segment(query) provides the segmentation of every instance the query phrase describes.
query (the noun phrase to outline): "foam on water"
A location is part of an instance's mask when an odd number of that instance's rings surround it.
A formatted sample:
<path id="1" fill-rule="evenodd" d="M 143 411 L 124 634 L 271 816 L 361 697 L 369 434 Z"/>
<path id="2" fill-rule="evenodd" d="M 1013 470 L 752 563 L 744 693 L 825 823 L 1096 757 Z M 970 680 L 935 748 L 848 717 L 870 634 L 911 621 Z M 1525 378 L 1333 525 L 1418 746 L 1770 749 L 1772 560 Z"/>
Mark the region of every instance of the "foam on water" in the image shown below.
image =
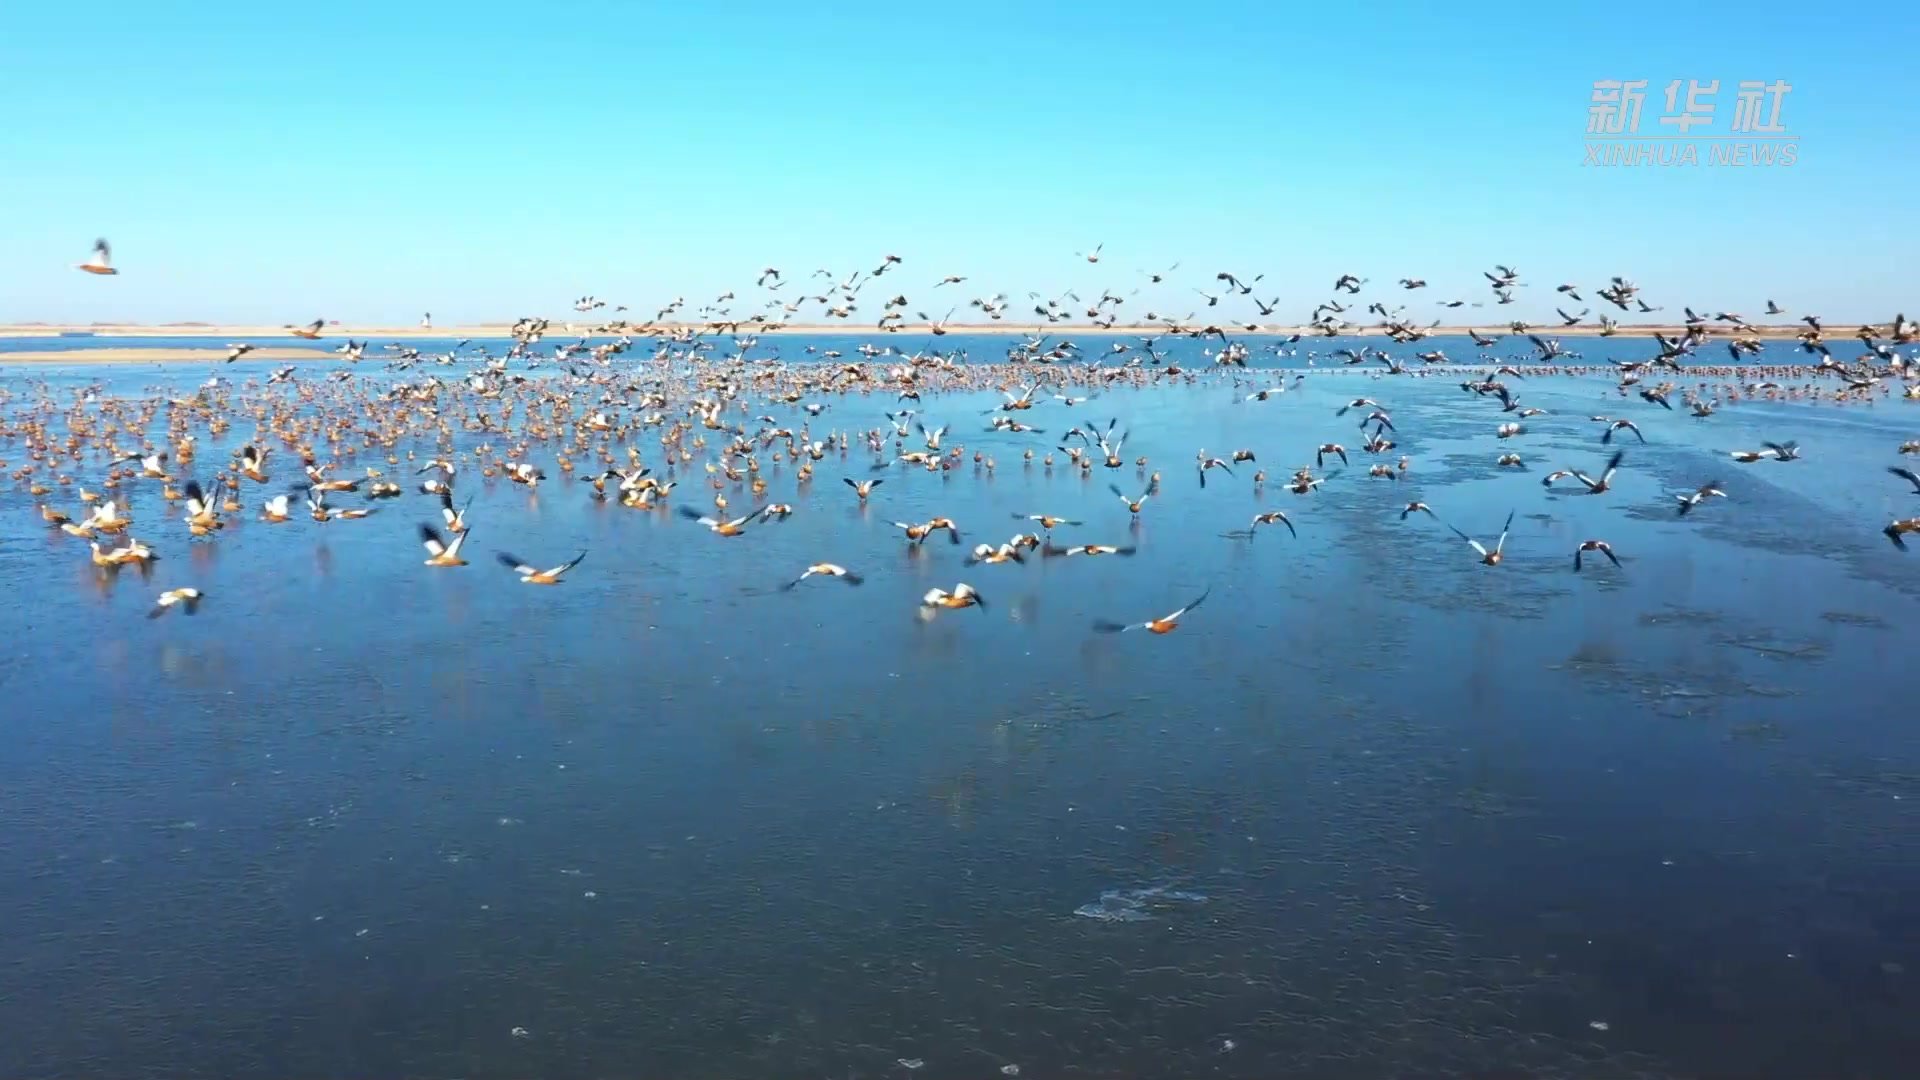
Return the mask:
<path id="1" fill-rule="evenodd" d="M 1175 890 L 1162 885 L 1141 888 L 1104 890 L 1095 902 L 1082 905 L 1074 910 L 1073 915 L 1104 921 L 1117 922 L 1146 921 L 1155 917 L 1155 911 L 1181 903 L 1204 903 L 1208 898 L 1197 892 Z"/>

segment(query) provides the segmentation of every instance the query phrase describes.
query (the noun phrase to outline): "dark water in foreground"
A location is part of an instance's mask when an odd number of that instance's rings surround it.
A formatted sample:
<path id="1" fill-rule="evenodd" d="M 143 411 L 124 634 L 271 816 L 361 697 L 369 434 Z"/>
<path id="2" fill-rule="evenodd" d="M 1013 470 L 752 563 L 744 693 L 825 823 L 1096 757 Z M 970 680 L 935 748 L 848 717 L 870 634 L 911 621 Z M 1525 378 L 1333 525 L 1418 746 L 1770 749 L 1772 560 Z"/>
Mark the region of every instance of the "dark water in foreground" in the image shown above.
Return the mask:
<path id="1" fill-rule="evenodd" d="M 1704 421 L 1615 398 L 1604 381 L 1529 381 L 1520 396 L 1554 411 L 1503 443 L 1496 408 L 1444 380 L 1325 375 L 1272 403 L 1236 406 L 1226 385 L 1113 392 L 1082 410 L 1044 404 L 1025 417 L 1042 428 L 1116 415 L 1167 478 L 1136 531 L 1098 475 L 1020 465 L 1021 436 L 971 431 L 988 396 L 930 395 L 922 409 L 998 460 L 995 473 L 892 474 L 863 513 L 837 477 L 867 474 L 864 449 L 825 462 L 808 492 L 773 471 L 771 498 L 798 504 L 791 520 L 724 541 L 679 518 L 588 503 L 580 483 L 475 486 L 475 566 L 429 571 L 411 529 L 433 506 L 412 494 L 363 523 L 236 524 L 216 545 L 193 545 L 150 487 L 136 487 L 137 532 L 163 553 L 152 580 L 96 585 L 82 542 L 44 532 L 23 489 L 0 488 L 0 581 L 10 602 L 0 708 L 0 1075 L 990 1077 L 1013 1065 L 1021 1076 L 1892 1076 L 1920 1053 L 1920 746 L 1908 701 L 1920 553 L 1895 553 L 1877 529 L 1920 502 L 1880 471 L 1920 426 L 1920 406 L 1738 405 Z M 1247 446 L 1281 476 L 1327 440 L 1360 441 L 1336 405 L 1364 393 L 1390 406 L 1413 469 L 1404 483 L 1367 478 L 1363 454 L 1311 499 L 1216 476 L 1199 490 L 1190 455 Z M 911 556 L 884 522 L 948 514 L 974 539 L 1005 540 L 1017 510 L 1084 516 L 1074 539 L 1139 543 L 1138 557 L 960 568 L 962 550 L 937 543 Z M 1594 499 L 1544 494 L 1544 469 L 1599 465 L 1597 412 L 1642 423 L 1613 493 Z M 1397 514 L 1414 497 L 1486 540 L 1518 509 L 1506 566 L 1485 568 L 1437 522 Z M 1095 637 L 1090 620 L 1161 615 L 1211 585 L 1212 597 L 1172 636 Z M 501 547 L 545 564 L 592 552 L 562 588 L 524 589 L 489 559 Z M 204 370 L 34 369 L 26 375 L 191 387 Z M 971 581 L 993 606 L 916 619 L 920 592 Z M 141 619 L 158 590 L 184 583 L 211 594 L 198 618 Z M 865 572 L 867 585 L 772 588 L 820 558 Z M 1806 461 L 1734 465 L 1726 450 L 1798 438 Z M 1292 514 L 1300 537 L 1221 538 L 1272 507 Z M 1575 542 L 1608 538 L 1627 565 L 1571 573 Z M 814 428 L 877 424 L 882 401 L 839 400 Z M 1730 494 L 1678 521 L 1670 495 L 1716 478 Z M 1502 449 L 1524 452 L 1530 472 L 1495 469 Z"/>

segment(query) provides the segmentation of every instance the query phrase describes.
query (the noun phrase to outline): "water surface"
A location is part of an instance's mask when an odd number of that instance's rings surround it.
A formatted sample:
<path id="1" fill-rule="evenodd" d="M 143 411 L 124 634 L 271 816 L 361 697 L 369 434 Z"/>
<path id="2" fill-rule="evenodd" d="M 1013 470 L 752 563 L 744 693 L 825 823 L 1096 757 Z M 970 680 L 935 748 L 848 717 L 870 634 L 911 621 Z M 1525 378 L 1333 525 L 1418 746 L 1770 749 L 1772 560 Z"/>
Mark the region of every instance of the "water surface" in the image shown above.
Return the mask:
<path id="1" fill-rule="evenodd" d="M 1915 1052 L 1920 954 L 1920 763 L 1904 672 L 1920 571 L 1877 533 L 1917 500 L 1880 471 L 1920 426 L 1906 401 L 1840 407 L 1742 401 L 1703 421 L 1620 396 L 1606 378 L 1512 380 L 1523 402 L 1549 409 L 1517 440 L 1497 440 L 1498 407 L 1443 378 L 1317 371 L 1276 401 L 1238 400 L 1276 375 L 1166 383 L 1024 414 L 1047 438 L 982 431 L 994 392 L 928 394 L 921 411 L 996 463 L 937 476 L 895 469 L 863 511 L 838 478 L 870 475 L 864 447 L 829 457 L 808 489 L 771 464 L 769 497 L 799 506 L 792 519 L 722 540 L 677 517 L 594 503 L 558 473 L 537 492 L 472 477 L 475 566 L 428 571 L 413 528 L 438 508 L 411 494 L 362 523 L 238 523 L 214 544 L 192 543 L 150 484 L 133 487 L 138 528 L 164 555 L 151 577 L 98 582 L 80 542 L 43 528 L 23 487 L 0 488 L 0 579 L 15 616 L 0 668 L 0 912 L 10 942 L 0 996 L 5 1075 L 597 1076 L 1021 1076 L 1896 1075 Z M 1138 544 L 1137 557 L 961 568 L 962 547 L 909 551 L 886 522 L 950 515 L 971 541 L 1011 536 L 1016 510 L 1084 517 L 1063 539 Z M 14 411 L 37 393 L 187 393 L 213 373 L 243 386 L 279 364 L 0 366 Z M 1165 481 L 1136 526 L 1105 487 L 1144 488 L 1140 472 L 1022 463 L 1073 424 L 1111 416 Z M 1594 414 L 1631 415 L 1645 430 L 1606 497 L 1548 494 L 1542 472 L 1603 462 Z M 1346 400 L 1364 394 L 1393 412 L 1406 479 L 1370 479 Z M 1414 497 L 1483 540 L 1517 510 L 1505 566 L 1486 568 L 1439 522 L 1398 513 Z M 562 588 L 524 589 L 490 559 L 502 547 L 543 565 L 591 552 Z M 1089 623 L 1162 614 L 1212 587 L 1178 634 L 1095 636 Z M 1312 498 L 1277 482 L 1331 439 L 1354 454 Z M 1199 489 L 1191 458 L 1248 447 L 1275 478 L 1255 492 L 1248 465 Z M 835 397 L 814 432 L 877 427 L 891 400 Z M 917 618 L 920 593 L 964 579 L 990 608 Z M 197 618 L 141 619 L 158 590 L 184 583 L 210 594 Z M 775 587 L 821 558 L 864 572 L 866 586 Z M 1801 441 L 1806 461 L 1734 465 L 1725 454 L 1765 439 Z M 1300 532 L 1225 539 L 1261 509 L 1286 509 Z M 1731 496 L 1680 520 L 1671 495 L 1718 478 Z M 1571 572 L 1575 543 L 1605 537 L 1627 563 Z M 997 358 L 1006 342 L 964 337 L 939 344 Z M 1591 356 L 1639 354 L 1644 344 L 1581 342 Z M 711 498 L 695 466 L 675 500 Z M 1507 448 L 1527 456 L 1528 472 L 1494 467 Z M 217 462 L 251 429 L 201 448 Z"/>

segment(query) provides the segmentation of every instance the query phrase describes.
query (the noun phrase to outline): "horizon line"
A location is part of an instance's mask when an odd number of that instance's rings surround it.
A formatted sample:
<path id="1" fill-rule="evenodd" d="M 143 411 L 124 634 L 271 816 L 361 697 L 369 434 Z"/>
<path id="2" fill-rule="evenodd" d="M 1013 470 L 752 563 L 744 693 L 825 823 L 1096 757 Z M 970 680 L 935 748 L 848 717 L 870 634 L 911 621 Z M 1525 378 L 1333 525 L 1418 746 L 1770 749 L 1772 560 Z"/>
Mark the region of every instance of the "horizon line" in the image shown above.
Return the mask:
<path id="1" fill-rule="evenodd" d="M 1383 323 L 1343 326 L 1332 336 L 1312 324 L 1250 324 L 1239 322 L 1125 323 L 1112 324 L 1023 322 L 945 323 L 940 334 L 928 323 L 898 324 L 891 330 L 873 324 L 682 322 L 618 325 L 550 320 L 546 334 L 567 333 L 589 336 L 660 336 L 688 332 L 703 334 L 725 332 L 732 336 L 804 334 L 846 336 L 1063 334 L 1068 333 L 1144 336 L 1195 333 L 1211 326 L 1229 334 L 1313 338 L 1385 336 L 1389 328 Z M 113 337 L 285 337 L 295 341 L 310 340 L 294 334 L 295 326 L 189 320 L 163 323 L 95 322 L 85 324 L 32 322 L 0 323 L 0 339 L 31 340 L 67 335 Z M 1689 324 L 1683 320 L 1616 323 L 1608 335 L 1598 323 L 1584 322 L 1574 325 L 1525 322 L 1526 331 L 1514 331 L 1508 321 L 1464 322 L 1411 327 L 1427 337 L 1468 336 L 1470 332 L 1506 336 L 1518 333 L 1578 337 L 1646 335 L 1661 331 L 1685 332 Z M 321 338 L 393 337 L 398 338 L 507 337 L 515 321 L 457 323 L 441 326 L 328 323 Z M 1739 333 L 1732 324 L 1717 321 L 1699 324 L 1718 340 L 1738 337 L 1795 338 L 1811 329 L 1798 320 L 1788 323 L 1747 323 L 1748 333 Z M 1882 325 L 1886 320 L 1823 320 L 1822 334 L 1852 339 L 1857 327 Z"/>

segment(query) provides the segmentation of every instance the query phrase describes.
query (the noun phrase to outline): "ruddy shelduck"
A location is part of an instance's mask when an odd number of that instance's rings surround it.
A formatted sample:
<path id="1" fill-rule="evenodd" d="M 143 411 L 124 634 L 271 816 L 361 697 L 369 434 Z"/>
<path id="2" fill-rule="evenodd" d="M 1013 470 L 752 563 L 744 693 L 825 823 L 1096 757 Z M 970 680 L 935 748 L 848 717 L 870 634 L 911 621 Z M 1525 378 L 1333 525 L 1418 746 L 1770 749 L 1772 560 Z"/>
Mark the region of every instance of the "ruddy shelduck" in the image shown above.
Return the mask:
<path id="1" fill-rule="evenodd" d="M 786 591 L 790 591 L 809 578 L 819 576 L 837 578 L 852 586 L 858 586 L 864 583 L 864 578 L 837 564 L 823 562 L 809 565 L 799 577 L 785 584 L 781 588 Z"/>
<path id="2" fill-rule="evenodd" d="M 583 551 L 571 561 L 545 570 L 539 569 L 510 554 L 502 552 L 497 555 L 499 561 L 520 575 L 522 583 L 534 585 L 557 585 L 565 574 L 579 564 L 585 557 L 588 552 Z"/>
<path id="3" fill-rule="evenodd" d="M 470 535 L 470 531 L 458 534 L 451 542 L 446 542 L 432 526 L 423 523 L 419 528 L 420 536 L 429 556 L 424 565 L 436 567 L 455 567 L 469 565 L 461 556 L 461 552 Z"/>
<path id="4" fill-rule="evenodd" d="M 1449 526 L 1455 534 L 1465 541 L 1479 554 L 1481 562 L 1488 566 L 1499 566 L 1503 558 L 1504 545 L 1509 533 L 1514 514 L 1511 510 L 1494 548 L 1490 551 L 1479 542 L 1455 527 Z"/>
<path id="5" fill-rule="evenodd" d="M 165 591 L 158 596 L 155 606 L 148 612 L 147 618 L 151 619 L 160 617 L 170 610 L 177 607 L 184 615 L 194 615 L 204 597 L 200 590 L 190 587 L 183 587 Z"/>
<path id="6" fill-rule="evenodd" d="M 1176 629 L 1181 618 L 1202 604 L 1210 593 L 1210 587 L 1197 598 L 1184 606 L 1161 618 L 1147 620 L 1141 623 L 1123 624 L 1102 620 L 1094 623 L 1094 631 L 1102 633 L 1120 633 L 1133 630 L 1145 630 L 1153 634 L 1164 635 Z"/>
<path id="7" fill-rule="evenodd" d="M 111 251 L 110 246 L 105 238 L 95 240 L 90 258 L 85 262 L 75 265 L 78 270 L 96 275 L 116 275 L 120 272 L 111 265 Z"/>
<path id="8" fill-rule="evenodd" d="M 922 596 L 921 607 L 928 609 L 955 609 L 971 607 L 978 607 L 984 610 L 987 604 L 977 590 L 969 584 L 963 582 L 957 584 L 951 591 L 939 588 L 930 589 Z"/>

